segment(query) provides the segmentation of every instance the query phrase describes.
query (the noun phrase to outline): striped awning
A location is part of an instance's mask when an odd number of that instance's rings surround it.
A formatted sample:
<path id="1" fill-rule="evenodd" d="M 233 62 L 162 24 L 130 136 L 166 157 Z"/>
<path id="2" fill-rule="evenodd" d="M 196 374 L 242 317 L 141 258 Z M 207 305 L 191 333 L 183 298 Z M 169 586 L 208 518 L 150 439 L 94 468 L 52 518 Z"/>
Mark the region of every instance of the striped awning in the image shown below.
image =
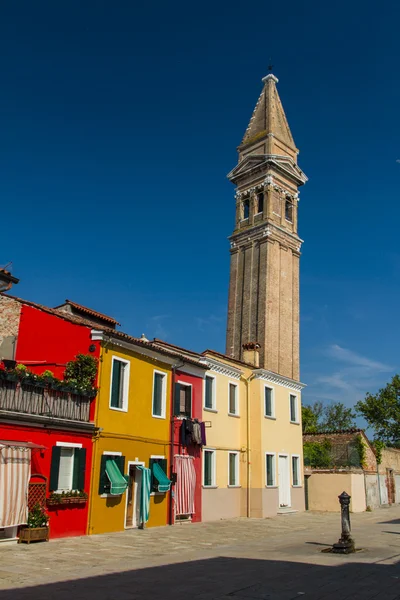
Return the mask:
<path id="1" fill-rule="evenodd" d="M 175 455 L 174 460 L 174 467 L 177 477 L 175 488 L 175 498 L 174 507 L 175 515 L 193 515 L 195 512 L 195 498 L 196 476 L 194 465 L 194 457 L 187 455 Z"/>
<path id="2" fill-rule="evenodd" d="M 106 474 L 110 482 L 110 495 L 122 495 L 125 491 L 128 485 L 128 484 L 123 474 L 122 474 L 115 461 L 109 458 L 106 463 Z"/>
<path id="3" fill-rule="evenodd" d="M 157 488 L 159 492 L 163 492 L 164 493 L 169 491 L 170 490 L 171 482 L 163 470 L 158 463 L 153 463 L 153 464 L 152 468 L 154 477 L 158 480 L 158 484 Z"/>

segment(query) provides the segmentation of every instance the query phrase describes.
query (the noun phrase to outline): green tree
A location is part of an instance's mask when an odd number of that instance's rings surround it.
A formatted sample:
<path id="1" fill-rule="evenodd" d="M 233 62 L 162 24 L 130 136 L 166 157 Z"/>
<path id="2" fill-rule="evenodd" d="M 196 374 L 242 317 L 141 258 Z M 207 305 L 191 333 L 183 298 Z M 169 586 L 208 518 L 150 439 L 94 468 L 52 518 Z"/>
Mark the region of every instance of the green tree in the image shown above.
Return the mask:
<path id="1" fill-rule="evenodd" d="M 389 383 L 375 394 L 367 393 L 365 399 L 360 401 L 356 405 L 356 411 L 364 418 L 375 433 L 375 438 L 389 446 L 400 446 L 400 375 L 395 375 Z"/>
<path id="2" fill-rule="evenodd" d="M 302 405 L 302 425 L 303 433 L 314 433 L 321 429 L 320 425 L 321 417 L 323 410 L 323 404 L 318 401 L 311 405 Z"/>
<path id="3" fill-rule="evenodd" d="M 346 407 L 342 402 L 336 402 L 324 407 L 323 418 L 321 425 L 323 430 L 327 432 L 332 431 L 350 429 L 356 427 L 355 420 L 356 415 L 352 409 Z"/>

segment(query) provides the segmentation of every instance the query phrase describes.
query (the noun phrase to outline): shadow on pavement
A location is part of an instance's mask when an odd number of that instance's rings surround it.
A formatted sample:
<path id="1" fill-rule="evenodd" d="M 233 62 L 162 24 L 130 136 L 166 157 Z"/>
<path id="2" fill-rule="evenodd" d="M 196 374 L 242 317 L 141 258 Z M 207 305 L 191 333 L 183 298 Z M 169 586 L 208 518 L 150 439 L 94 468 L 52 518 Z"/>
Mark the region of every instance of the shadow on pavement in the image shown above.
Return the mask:
<path id="1" fill-rule="evenodd" d="M 342 557 L 332 557 L 332 566 L 325 566 L 283 561 L 220 557 L 142 569 L 57 583 L 0 591 L 0 600 L 145 600 L 150 599 L 173 600 L 290 600 L 303 597 L 307 600 L 320 600 L 333 598 L 367 600 L 371 598 L 393 600 L 400 597 L 400 565 L 387 565 L 355 562 L 355 556 L 347 559 L 348 563 L 338 564 Z"/>

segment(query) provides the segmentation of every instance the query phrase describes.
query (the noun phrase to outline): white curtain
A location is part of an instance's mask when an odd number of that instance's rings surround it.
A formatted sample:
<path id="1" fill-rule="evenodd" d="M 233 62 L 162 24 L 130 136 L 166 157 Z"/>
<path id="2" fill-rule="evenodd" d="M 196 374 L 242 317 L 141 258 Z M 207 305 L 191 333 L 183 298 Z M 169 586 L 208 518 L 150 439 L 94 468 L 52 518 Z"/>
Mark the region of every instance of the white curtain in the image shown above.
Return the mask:
<path id="1" fill-rule="evenodd" d="M 30 477 L 31 463 L 31 450 L 28 448 L 8 447 L 0 444 L 0 528 L 11 527 L 27 523 L 28 506 L 27 505 L 28 485 Z"/>

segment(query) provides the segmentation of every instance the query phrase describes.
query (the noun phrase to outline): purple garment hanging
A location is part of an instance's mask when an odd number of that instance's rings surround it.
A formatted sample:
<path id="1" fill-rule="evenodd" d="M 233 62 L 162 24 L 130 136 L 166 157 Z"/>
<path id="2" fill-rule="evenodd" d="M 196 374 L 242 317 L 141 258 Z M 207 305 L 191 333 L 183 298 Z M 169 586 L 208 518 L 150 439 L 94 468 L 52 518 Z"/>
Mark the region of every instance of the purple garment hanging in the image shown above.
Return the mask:
<path id="1" fill-rule="evenodd" d="M 200 423 L 201 435 L 201 442 L 202 446 L 205 446 L 206 444 L 206 430 L 205 423 L 203 422 Z"/>

